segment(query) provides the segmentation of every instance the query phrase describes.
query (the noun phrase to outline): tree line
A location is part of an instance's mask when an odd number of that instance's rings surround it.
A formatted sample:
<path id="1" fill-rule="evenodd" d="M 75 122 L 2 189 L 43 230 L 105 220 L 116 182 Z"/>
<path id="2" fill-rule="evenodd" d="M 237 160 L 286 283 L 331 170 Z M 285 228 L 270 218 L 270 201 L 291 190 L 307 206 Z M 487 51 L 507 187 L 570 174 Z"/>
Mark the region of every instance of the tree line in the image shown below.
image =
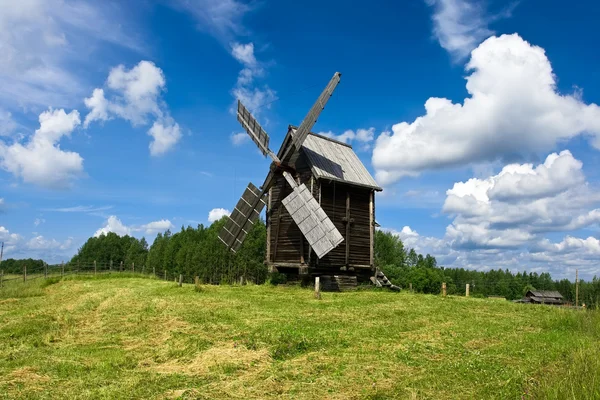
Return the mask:
<path id="1" fill-rule="evenodd" d="M 266 228 L 263 220 L 259 220 L 248 234 L 241 249 L 235 254 L 227 250 L 217 237 L 226 219 L 222 219 L 208 226 L 200 224 L 195 228 L 182 226 L 179 232 L 174 233 L 169 230 L 158 234 L 150 247 L 145 239 L 126 235 L 120 236 L 112 232 L 89 238 L 69 262 L 71 269 L 81 265 L 91 265 L 95 261 L 100 265 L 130 269 L 134 264 L 138 271 L 145 268 L 146 272 L 154 271 L 159 277 L 166 273 L 170 277 L 182 275 L 188 278 L 198 276 L 202 282 L 216 284 L 240 283 L 240 279 L 261 284 L 272 278 L 275 282 L 277 277 L 270 277 L 264 263 L 266 247 Z M 414 249 L 406 248 L 400 238 L 388 232 L 376 231 L 375 240 L 375 263 L 393 283 L 406 289 L 410 287 L 416 292 L 436 294 L 440 292 L 442 282 L 446 282 L 448 294 L 465 294 L 465 285 L 469 283 L 471 296 L 501 296 L 510 300 L 522 298 L 527 290 L 558 290 L 570 303 L 575 301 L 575 284 L 567 279 L 553 280 L 549 273 L 531 273 L 523 272 L 513 273 L 507 270 L 478 271 L 459 268 L 446 268 L 438 265 L 434 256 L 418 254 Z M 579 302 L 596 307 L 600 302 L 600 279 L 594 278 L 591 282 L 580 281 Z M 22 273 L 24 264 L 29 268 L 43 268 L 43 260 L 8 260 L 1 261 L 0 268 L 7 273 Z"/>

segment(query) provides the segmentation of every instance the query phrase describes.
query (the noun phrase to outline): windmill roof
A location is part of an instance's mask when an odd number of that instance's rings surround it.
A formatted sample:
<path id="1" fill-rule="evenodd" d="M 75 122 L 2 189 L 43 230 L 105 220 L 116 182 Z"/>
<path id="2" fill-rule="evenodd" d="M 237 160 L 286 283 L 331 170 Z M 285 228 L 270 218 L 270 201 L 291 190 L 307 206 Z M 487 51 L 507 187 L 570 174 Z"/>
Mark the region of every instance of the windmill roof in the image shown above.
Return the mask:
<path id="1" fill-rule="evenodd" d="M 316 178 L 336 181 L 364 187 L 371 188 L 378 191 L 382 190 L 353 150 L 351 145 L 320 135 L 311 132 L 303 143 L 302 150 L 313 173 Z M 293 134 L 297 128 L 290 125 L 290 130 Z"/>

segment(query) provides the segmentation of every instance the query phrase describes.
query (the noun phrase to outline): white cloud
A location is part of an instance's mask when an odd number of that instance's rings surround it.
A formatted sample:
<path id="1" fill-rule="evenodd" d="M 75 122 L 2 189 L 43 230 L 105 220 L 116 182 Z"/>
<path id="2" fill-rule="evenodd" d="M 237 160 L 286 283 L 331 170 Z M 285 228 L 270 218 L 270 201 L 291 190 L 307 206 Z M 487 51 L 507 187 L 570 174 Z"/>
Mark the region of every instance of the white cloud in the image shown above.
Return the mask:
<path id="1" fill-rule="evenodd" d="M 13 119 L 11 113 L 0 108 L 0 136 L 9 136 L 16 129 L 17 125 Z"/>
<path id="2" fill-rule="evenodd" d="M 0 167 L 26 182 L 49 188 L 63 188 L 69 186 L 71 182 L 83 173 L 83 159 L 78 153 L 61 150 L 59 143 L 64 136 L 69 137 L 72 132 L 80 123 L 79 113 L 75 110 L 67 114 L 63 109 L 57 110 L 50 109 L 39 115 L 40 127 L 25 145 L 17 142 L 11 145 L 7 145 L 0 141 Z"/>
<path id="3" fill-rule="evenodd" d="M 171 118 L 161 121 L 155 121 L 151 128 L 149 129 L 148 134 L 153 137 L 153 141 L 150 143 L 149 147 L 151 155 L 155 156 L 163 154 L 172 148 L 180 139 L 182 137 L 179 125 Z"/>
<path id="4" fill-rule="evenodd" d="M 55 239 L 47 239 L 40 235 L 32 238 L 26 243 L 26 248 L 29 250 L 52 250 L 56 249 L 61 250 L 66 250 L 70 249 L 73 243 L 73 238 L 67 238 L 64 242 L 60 242 Z"/>
<path id="5" fill-rule="evenodd" d="M 242 23 L 243 16 L 251 10 L 251 5 L 234 0 L 199 0 L 195 1 L 179 0 L 175 0 L 169 3 L 174 8 L 188 12 L 197 20 L 199 29 L 208 32 L 219 40 L 224 41 L 229 41 L 233 37 L 237 35 L 245 34 L 246 30 Z"/>
<path id="6" fill-rule="evenodd" d="M 234 146 L 239 146 L 243 144 L 249 140 L 250 138 L 246 132 L 242 132 L 238 133 L 233 133 L 230 137 L 231 141 Z"/>
<path id="7" fill-rule="evenodd" d="M 36 226 L 36 227 L 44 223 L 45 223 L 45 219 L 41 218 L 36 218 L 34 221 L 34 226 Z"/>
<path id="8" fill-rule="evenodd" d="M 99 229 L 95 232 L 94 237 L 99 237 L 100 235 L 112 232 L 120 236 L 131 235 L 136 232 L 143 232 L 148 235 L 152 235 L 161 232 L 165 231 L 168 229 L 172 229 L 174 226 L 169 220 L 165 219 L 149 222 L 149 223 L 137 226 L 126 226 L 116 215 L 111 215 L 107 220 L 103 227 Z"/>
<path id="9" fill-rule="evenodd" d="M 369 148 L 370 144 L 374 139 L 375 132 L 375 128 L 373 127 L 367 129 L 347 130 L 337 136 L 333 131 L 324 132 L 319 132 L 318 134 L 344 143 L 351 144 L 354 142 L 358 142 L 361 146 L 361 150 L 365 150 Z"/>
<path id="10" fill-rule="evenodd" d="M 103 227 L 99 229 L 95 232 L 94 237 L 98 237 L 103 234 L 107 235 L 110 231 L 120 236 L 131 235 L 131 229 L 122 223 L 120 219 L 112 214 L 107 220 L 107 221 Z"/>
<path id="11" fill-rule="evenodd" d="M 159 232 L 163 232 L 169 229 L 173 229 L 175 227 L 174 226 L 169 220 L 163 219 L 162 220 L 156 221 L 151 222 L 147 224 L 141 226 L 141 228 L 146 234 L 150 235 L 155 234 Z"/>
<path id="12" fill-rule="evenodd" d="M 90 53 L 104 42 L 139 50 L 135 35 L 124 31 L 135 25 L 131 18 L 124 24 L 119 4 L 111 4 L 111 7 L 103 7 L 93 2 L 54 1 L 40 0 L 15 1 L 3 0 L 0 4 L 0 88 L 0 103 L 14 109 L 31 106 L 46 107 L 50 105 L 72 106 L 82 92 L 83 83 L 79 75 L 73 72 L 73 65 L 81 66 L 90 64 Z"/>
<path id="13" fill-rule="evenodd" d="M 148 124 L 150 117 L 154 120 L 152 127 L 147 132 L 153 139 L 149 146 L 151 155 L 156 156 L 161 155 L 173 148 L 182 136 L 179 125 L 171 118 L 168 108 L 160 96 L 166 89 L 166 81 L 163 71 L 150 61 L 141 61 L 128 71 L 122 64 L 111 70 L 107 79 L 106 86 L 111 93 L 108 99 L 103 88 L 96 88 L 89 98 L 84 99 L 85 106 L 90 110 L 85 119 L 84 124 L 86 128 L 94 121 L 106 121 L 116 117 L 123 118 L 135 126 Z"/>
<path id="14" fill-rule="evenodd" d="M 219 220 L 224 216 L 228 216 L 230 215 L 230 211 L 226 209 L 222 208 L 215 208 L 210 211 L 208 215 L 208 220 L 211 224 L 212 223 Z"/>
<path id="15" fill-rule="evenodd" d="M 432 17 L 434 25 L 434 34 L 442 47 L 452 55 L 455 60 L 467 57 L 471 51 L 484 39 L 492 35 L 494 33 L 488 29 L 488 20 L 485 15 L 485 11 L 480 3 L 468 0 L 425 0 L 429 5 L 434 7 L 435 11 Z"/>
<path id="16" fill-rule="evenodd" d="M 231 55 L 244 66 L 238 75 L 237 83 L 232 90 L 232 95 L 246 106 L 246 108 L 256 116 L 260 113 L 260 107 L 270 108 L 270 103 L 277 99 L 275 91 L 271 90 L 268 86 L 258 87 L 255 84 L 255 79 L 264 76 L 264 69 L 261 64 L 257 60 L 254 53 L 254 47 L 253 43 L 243 44 L 233 42 L 231 45 Z"/>
<path id="17" fill-rule="evenodd" d="M 393 126 L 391 132 L 384 132 L 377 138 L 372 159 L 378 181 L 385 186 L 405 176 L 414 176 L 425 170 L 467 165 L 480 162 L 489 162 L 518 155 L 524 156 L 550 150 L 559 142 L 585 133 L 592 134 L 592 144 L 600 149 L 600 108 L 595 104 L 585 104 L 578 95 L 561 95 L 556 90 L 556 80 L 549 61 L 542 48 L 531 45 L 516 34 L 489 38 L 473 51 L 471 59 L 465 68 L 472 73 L 467 77 L 467 90 L 470 95 L 462 104 L 455 104 L 444 98 L 429 98 L 425 104 L 426 115 L 419 117 L 412 123 L 402 122 Z"/>

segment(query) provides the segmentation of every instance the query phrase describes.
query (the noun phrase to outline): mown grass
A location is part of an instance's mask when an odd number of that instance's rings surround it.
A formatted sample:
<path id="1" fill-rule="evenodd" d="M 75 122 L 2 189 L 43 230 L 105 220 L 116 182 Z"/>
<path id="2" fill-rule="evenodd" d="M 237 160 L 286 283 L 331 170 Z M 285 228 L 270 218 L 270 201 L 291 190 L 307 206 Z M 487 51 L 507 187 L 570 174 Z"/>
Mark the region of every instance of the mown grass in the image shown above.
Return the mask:
<path id="1" fill-rule="evenodd" d="M 447 399 L 598 398 L 600 320 L 597 313 L 478 299 L 363 290 L 351 293 L 323 293 L 323 300 L 315 300 L 310 290 L 297 287 L 243 286 L 202 286 L 201 290 L 156 280 L 99 275 L 95 277 L 74 277 L 60 281 L 31 281 L 30 296 L 0 296 L 0 398 L 284 398 Z"/>

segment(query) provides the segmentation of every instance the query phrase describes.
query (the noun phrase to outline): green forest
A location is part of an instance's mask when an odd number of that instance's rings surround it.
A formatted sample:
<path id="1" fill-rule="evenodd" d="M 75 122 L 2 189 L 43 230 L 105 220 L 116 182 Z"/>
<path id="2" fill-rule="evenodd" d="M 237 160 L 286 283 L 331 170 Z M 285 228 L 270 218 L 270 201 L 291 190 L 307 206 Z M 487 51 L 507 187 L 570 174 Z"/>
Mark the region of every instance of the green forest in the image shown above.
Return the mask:
<path id="1" fill-rule="evenodd" d="M 258 284 L 283 281 L 281 276 L 269 274 L 264 262 L 266 245 L 266 228 L 263 220 L 259 220 L 248 235 L 240 251 L 236 254 L 230 253 L 216 237 L 226 219 L 222 219 L 208 226 L 182 227 L 176 234 L 169 231 L 158 234 L 153 243 L 149 246 L 145 238 L 138 239 L 131 236 L 121 236 L 111 233 L 89 238 L 67 265 L 71 269 L 91 266 L 95 261 L 101 269 L 123 269 L 156 274 L 161 277 L 176 277 L 182 274 L 188 281 L 197 275 L 202 282 L 212 284 L 231 284 L 246 281 Z M 470 283 L 470 293 L 474 296 L 500 296 L 510 300 L 521 298 L 528 289 L 557 290 L 570 302 L 575 302 L 575 284 L 567 279 L 553 280 L 549 273 L 513 273 L 507 270 L 474 271 L 461 268 L 446 268 L 438 265 L 434 256 L 418 254 L 414 249 L 406 248 L 398 237 L 388 232 L 377 231 L 375 237 L 375 263 L 393 283 L 405 289 L 412 287 L 414 291 L 424 293 L 439 293 L 443 281 L 447 283 L 448 294 L 465 294 L 465 285 Z M 580 281 L 580 301 L 595 308 L 600 302 L 600 279 L 594 278 L 591 282 Z M 19 260 L 7 259 L 0 264 L 0 268 L 7 273 L 21 273 L 25 264 L 29 270 L 43 268 L 43 260 Z"/>

